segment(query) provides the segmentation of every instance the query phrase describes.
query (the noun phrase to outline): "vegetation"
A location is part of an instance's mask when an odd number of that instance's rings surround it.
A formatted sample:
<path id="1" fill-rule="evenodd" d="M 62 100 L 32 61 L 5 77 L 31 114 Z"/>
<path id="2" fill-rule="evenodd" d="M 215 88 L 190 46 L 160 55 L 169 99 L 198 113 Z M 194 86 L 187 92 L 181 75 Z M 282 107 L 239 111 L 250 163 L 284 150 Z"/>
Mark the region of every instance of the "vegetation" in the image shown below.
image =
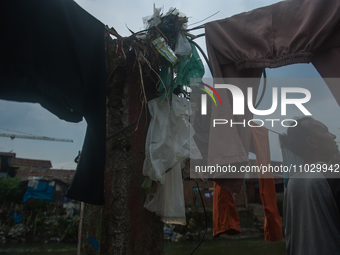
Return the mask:
<path id="1" fill-rule="evenodd" d="M 15 203 L 19 203 L 22 202 L 24 189 L 22 187 L 20 180 L 20 178 L 16 177 L 12 178 L 5 178 L 7 179 L 0 178 L 0 204 L 3 204 L 6 200 L 6 203 L 11 202 Z"/>

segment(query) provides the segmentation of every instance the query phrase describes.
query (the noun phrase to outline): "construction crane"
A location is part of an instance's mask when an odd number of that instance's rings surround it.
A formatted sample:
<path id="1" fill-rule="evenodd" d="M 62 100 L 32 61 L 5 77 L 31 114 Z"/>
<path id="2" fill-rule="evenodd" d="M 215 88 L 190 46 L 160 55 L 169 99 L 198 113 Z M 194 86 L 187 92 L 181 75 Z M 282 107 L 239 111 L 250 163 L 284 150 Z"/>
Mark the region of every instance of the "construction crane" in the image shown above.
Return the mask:
<path id="1" fill-rule="evenodd" d="M 20 135 L 14 134 L 0 133 L 0 137 L 8 137 L 12 139 L 12 140 L 16 138 L 27 139 L 32 139 L 48 141 L 66 142 L 71 142 L 72 144 L 73 140 L 71 139 L 54 138 L 42 136 L 38 136 Z"/>

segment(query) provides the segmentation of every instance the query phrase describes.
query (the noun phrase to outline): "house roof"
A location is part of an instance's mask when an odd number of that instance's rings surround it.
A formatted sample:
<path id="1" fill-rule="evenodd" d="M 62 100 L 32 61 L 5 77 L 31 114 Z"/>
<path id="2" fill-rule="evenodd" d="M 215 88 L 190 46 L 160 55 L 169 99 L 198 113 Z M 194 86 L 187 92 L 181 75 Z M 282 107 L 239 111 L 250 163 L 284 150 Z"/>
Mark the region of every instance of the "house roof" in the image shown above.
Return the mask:
<path id="1" fill-rule="evenodd" d="M 23 158 L 12 158 L 11 163 L 10 161 L 10 166 L 24 167 L 28 167 L 45 168 L 51 168 L 52 166 L 51 161 L 47 160 L 26 159 Z"/>
<path id="2" fill-rule="evenodd" d="M 14 158 L 16 157 L 16 153 L 12 153 L 0 152 L 0 156 L 8 156 Z"/>
<path id="3" fill-rule="evenodd" d="M 16 170 L 16 176 L 18 176 L 21 180 L 22 181 L 37 180 L 48 181 L 60 181 L 68 185 L 70 184 L 76 171 L 74 170 L 52 169 L 31 168 L 27 168 L 21 167 L 20 168 Z"/>

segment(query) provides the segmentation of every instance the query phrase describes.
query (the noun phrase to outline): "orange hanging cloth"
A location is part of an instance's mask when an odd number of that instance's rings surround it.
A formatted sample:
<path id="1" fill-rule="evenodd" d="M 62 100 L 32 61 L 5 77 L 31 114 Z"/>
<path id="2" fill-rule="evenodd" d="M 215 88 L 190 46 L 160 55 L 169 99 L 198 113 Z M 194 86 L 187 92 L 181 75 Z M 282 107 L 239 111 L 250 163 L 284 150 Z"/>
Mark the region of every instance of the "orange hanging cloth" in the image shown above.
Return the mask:
<path id="1" fill-rule="evenodd" d="M 214 226 L 213 236 L 215 237 L 225 233 L 231 235 L 239 234 L 241 230 L 239 218 L 232 193 L 222 188 L 215 183 L 214 186 L 213 211 L 213 228 Z M 272 173 L 266 173 L 265 179 L 260 173 L 258 174 L 259 180 L 260 194 L 265 213 L 265 224 L 264 229 L 266 241 L 277 241 L 282 239 L 282 227 L 279 212 L 277 206 L 275 186 Z M 250 150 L 256 154 L 256 165 L 271 165 L 268 133 L 268 129 L 261 127 L 252 128 L 252 136 Z M 252 125 L 256 125 L 254 122 Z"/>
<path id="2" fill-rule="evenodd" d="M 282 239 L 282 227 L 280 215 L 277 206 L 276 194 L 275 185 L 273 177 L 273 173 L 268 172 L 264 174 L 258 172 L 260 195 L 261 199 L 265 213 L 265 222 L 264 226 L 265 240 L 268 241 L 278 241 Z M 255 153 L 256 157 L 256 166 L 267 166 L 271 165 L 270 150 L 269 144 L 268 129 L 263 127 L 252 127 L 252 136 L 250 148 L 251 152 Z M 253 126 L 257 124 L 252 123 Z"/>
<path id="3" fill-rule="evenodd" d="M 224 189 L 214 182 L 213 208 L 213 237 L 217 237 L 221 234 L 235 235 L 241 232 L 239 216 L 237 212 L 233 196 L 231 192 Z"/>

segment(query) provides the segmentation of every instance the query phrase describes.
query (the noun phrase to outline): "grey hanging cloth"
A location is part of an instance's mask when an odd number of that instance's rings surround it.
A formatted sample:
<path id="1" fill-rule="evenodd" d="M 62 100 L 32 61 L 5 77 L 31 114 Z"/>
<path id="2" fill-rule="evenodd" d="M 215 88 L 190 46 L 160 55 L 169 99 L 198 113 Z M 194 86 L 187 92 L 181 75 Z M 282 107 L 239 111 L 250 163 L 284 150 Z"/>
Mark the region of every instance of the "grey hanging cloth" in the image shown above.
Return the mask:
<path id="1" fill-rule="evenodd" d="M 79 122 L 84 117 L 88 125 L 81 156 L 76 173 L 67 194 L 69 198 L 93 204 L 104 204 L 103 185 L 105 158 L 106 111 L 105 98 L 105 56 L 104 25 L 81 8 L 72 0 L 55 0 L 51 1 L 41 0 L 7 0 L 0 2 L 0 29 L 2 36 L 0 43 L 0 99 L 10 100 L 22 102 L 36 102 L 63 120 L 73 122 Z"/>

